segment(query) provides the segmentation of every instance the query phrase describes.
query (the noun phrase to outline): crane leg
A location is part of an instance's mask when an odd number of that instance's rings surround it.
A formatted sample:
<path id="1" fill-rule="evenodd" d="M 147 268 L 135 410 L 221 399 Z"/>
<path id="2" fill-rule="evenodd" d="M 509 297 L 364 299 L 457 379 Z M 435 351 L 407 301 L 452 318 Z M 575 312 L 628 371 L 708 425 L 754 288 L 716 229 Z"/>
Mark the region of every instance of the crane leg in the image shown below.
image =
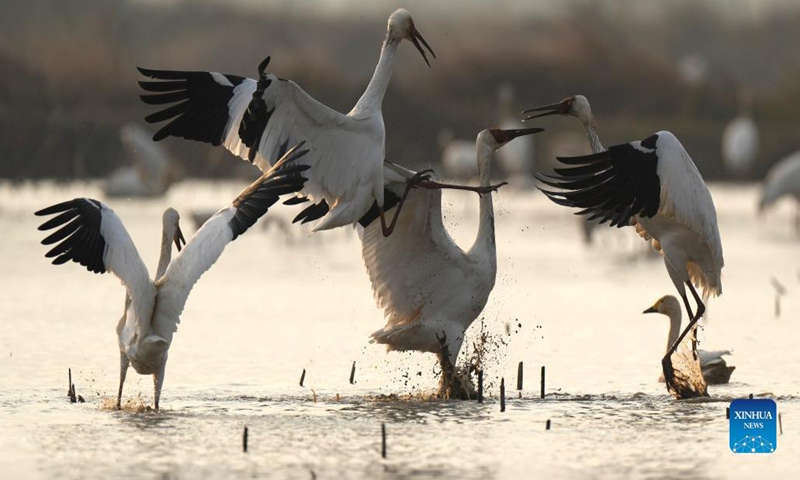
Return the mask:
<path id="1" fill-rule="evenodd" d="M 121 399 L 123 390 L 123 386 L 125 381 L 127 372 L 129 365 L 129 361 L 127 357 L 124 352 L 120 352 L 120 381 L 119 385 L 117 401 L 116 406 L 117 410 L 121 410 Z"/>
<path id="2" fill-rule="evenodd" d="M 662 360 L 662 364 L 665 379 L 669 387 L 673 372 L 671 357 L 689 331 L 692 330 L 705 311 L 705 307 L 700 297 L 697 293 L 690 281 L 685 282 L 697 303 L 697 312 L 693 317 L 688 300 L 685 294 L 681 294 L 687 308 L 687 312 L 691 320 L 687 326 L 670 348 Z M 696 354 L 696 345 L 693 345 L 693 354 Z"/>
<path id="3" fill-rule="evenodd" d="M 502 182 L 498 184 L 486 186 L 480 186 L 476 187 L 437 182 L 432 180 L 426 179 L 416 184 L 415 186 L 428 189 L 450 189 L 472 191 L 481 194 L 490 193 L 496 191 L 501 187 L 508 184 L 507 182 Z"/>
<path id="4" fill-rule="evenodd" d="M 154 408 L 156 411 L 159 410 L 159 404 L 161 392 L 164 380 L 165 368 L 166 362 L 166 358 L 164 362 L 160 367 L 158 371 L 154 375 Z"/>
<path id="5" fill-rule="evenodd" d="M 404 192 L 397 206 L 392 219 L 388 227 L 387 228 L 385 214 L 382 206 L 378 206 L 378 209 L 381 222 L 382 230 L 384 237 L 388 237 L 393 232 L 401 210 L 404 203 L 412 187 L 422 182 L 429 181 L 427 174 L 433 172 L 432 168 L 415 173 L 415 175 L 408 179 Z"/>

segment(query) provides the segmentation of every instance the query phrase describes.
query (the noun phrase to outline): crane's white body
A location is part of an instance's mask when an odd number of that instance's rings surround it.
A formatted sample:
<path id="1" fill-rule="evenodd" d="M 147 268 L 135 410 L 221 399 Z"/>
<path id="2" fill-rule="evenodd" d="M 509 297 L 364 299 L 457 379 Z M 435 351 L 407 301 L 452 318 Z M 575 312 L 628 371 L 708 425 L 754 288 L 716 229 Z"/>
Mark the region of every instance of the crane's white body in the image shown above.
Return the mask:
<path id="1" fill-rule="evenodd" d="M 469 250 L 463 251 L 448 233 L 442 219 L 441 202 L 441 190 L 414 189 L 409 194 L 394 233 L 385 239 L 376 221 L 359 231 L 362 242 L 362 256 L 370 278 L 378 307 L 383 309 L 387 323 L 384 328 L 372 334 L 374 341 L 387 345 L 389 350 L 414 350 L 439 354 L 442 347 L 439 339 L 446 339 L 451 362 L 455 362 L 466 330 L 484 308 L 495 282 L 496 266 L 492 200 L 490 194 L 482 195 L 480 201 L 480 224 L 477 238 Z M 489 186 L 489 158 L 482 158 L 481 162 L 481 186 Z M 404 187 L 404 183 L 397 182 L 397 187 Z"/>
<path id="2" fill-rule="evenodd" d="M 715 207 L 711 195 L 693 161 L 676 137 L 667 131 L 661 131 L 657 133 L 658 173 L 661 184 L 661 197 L 658 213 L 652 218 L 635 216 L 637 230 L 644 238 L 653 239 L 654 246 L 662 252 L 667 270 L 677 290 L 685 296 L 685 283 L 689 281 L 703 289 L 703 298 L 722 294 L 721 273 L 724 261 Z"/>
<path id="3" fill-rule="evenodd" d="M 758 129 L 753 119 L 749 115 L 741 114 L 729 122 L 723 130 L 722 141 L 722 154 L 724 163 L 729 172 L 736 174 L 741 174 L 749 170 L 757 159 L 759 146 L 759 136 Z"/>

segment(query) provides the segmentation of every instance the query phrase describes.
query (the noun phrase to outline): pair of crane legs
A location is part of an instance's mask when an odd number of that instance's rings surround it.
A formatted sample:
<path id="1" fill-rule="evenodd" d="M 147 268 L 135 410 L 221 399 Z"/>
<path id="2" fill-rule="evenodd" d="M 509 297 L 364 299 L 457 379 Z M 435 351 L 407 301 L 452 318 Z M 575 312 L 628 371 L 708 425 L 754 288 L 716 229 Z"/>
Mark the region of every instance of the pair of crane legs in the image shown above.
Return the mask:
<path id="1" fill-rule="evenodd" d="M 673 389 L 672 382 L 674 375 L 671 358 L 672 355 L 686 336 L 688 332 L 692 330 L 705 311 L 705 307 L 700 297 L 693 286 L 690 281 L 685 281 L 688 287 L 697 304 L 697 312 L 693 315 L 689 301 L 685 293 L 681 293 L 690 322 L 670 348 L 662 360 L 662 365 L 664 377 L 668 387 Z"/>
<path id="2" fill-rule="evenodd" d="M 467 186 L 442 183 L 431 180 L 429 174 L 434 172 L 431 168 L 417 172 L 417 173 L 407 180 L 404 192 L 398 204 L 391 222 L 387 226 L 385 214 L 382 206 L 378 206 L 378 210 L 381 222 L 382 232 L 384 237 L 388 237 L 393 232 L 401 210 L 404 203 L 411 189 L 415 187 L 430 189 L 451 189 L 471 191 L 480 194 L 485 194 L 490 193 L 507 184 L 507 181 L 494 185 L 473 187 Z"/>

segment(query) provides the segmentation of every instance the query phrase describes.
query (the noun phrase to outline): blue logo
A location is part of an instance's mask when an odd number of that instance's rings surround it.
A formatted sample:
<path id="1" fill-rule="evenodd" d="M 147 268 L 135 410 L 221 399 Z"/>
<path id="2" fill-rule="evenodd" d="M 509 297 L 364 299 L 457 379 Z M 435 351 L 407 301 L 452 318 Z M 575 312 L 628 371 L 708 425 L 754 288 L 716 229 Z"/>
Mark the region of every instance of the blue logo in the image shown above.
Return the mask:
<path id="1" fill-rule="evenodd" d="M 730 448 L 734 453 L 773 453 L 777 447 L 777 407 L 775 401 L 771 399 L 737 399 L 732 402 L 730 406 L 729 442 Z"/>

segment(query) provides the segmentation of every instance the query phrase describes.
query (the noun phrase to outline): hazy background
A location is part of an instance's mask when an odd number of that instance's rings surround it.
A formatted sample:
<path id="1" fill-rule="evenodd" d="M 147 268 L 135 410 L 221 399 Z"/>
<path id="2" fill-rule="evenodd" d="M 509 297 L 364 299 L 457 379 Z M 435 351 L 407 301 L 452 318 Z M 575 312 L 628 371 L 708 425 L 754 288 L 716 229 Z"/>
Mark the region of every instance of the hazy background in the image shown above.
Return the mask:
<path id="1" fill-rule="evenodd" d="M 409 165 L 436 165 L 440 154 L 436 138 L 442 128 L 451 128 L 457 137 L 473 138 L 479 130 L 498 123 L 497 87 L 505 81 L 517 88 L 516 106 L 521 110 L 581 93 L 590 98 L 605 145 L 642 138 L 656 130 L 669 129 L 681 137 L 706 179 L 724 178 L 719 147 L 723 126 L 738 113 L 740 91 L 752 96 L 752 114 L 760 129 L 761 149 L 749 179 L 760 179 L 772 163 L 800 147 L 800 132 L 795 121 L 800 115 L 800 54 L 800 3 L 776 0 L 574 1 L 474 1 L 406 2 L 324 0 L 297 2 L 269 0 L 191 1 L 30 0 L 5 2 L 0 22 L 0 179 L 103 177 L 125 162 L 118 127 L 153 112 L 139 101 L 137 65 L 153 68 L 211 70 L 255 77 L 257 63 L 271 54 L 270 72 L 293 79 L 318 100 L 347 113 L 369 80 L 378 57 L 388 15 L 398 6 L 406 6 L 437 55 L 430 70 L 409 43 L 402 47 L 384 104 L 388 158 Z M 193 176 L 229 176 L 234 172 L 229 153 L 185 140 L 167 139 L 164 143 Z M 551 134 L 561 129 L 581 131 L 576 119 L 550 119 L 540 122 Z M 537 142 L 540 154 L 547 149 L 547 133 Z"/>

